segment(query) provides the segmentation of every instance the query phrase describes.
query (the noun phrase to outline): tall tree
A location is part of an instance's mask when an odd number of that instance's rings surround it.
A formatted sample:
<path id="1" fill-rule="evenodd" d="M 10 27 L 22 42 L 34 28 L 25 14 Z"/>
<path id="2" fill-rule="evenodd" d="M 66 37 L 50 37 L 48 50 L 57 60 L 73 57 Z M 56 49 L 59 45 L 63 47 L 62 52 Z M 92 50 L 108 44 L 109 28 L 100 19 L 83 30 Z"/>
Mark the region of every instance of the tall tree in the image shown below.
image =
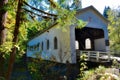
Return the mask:
<path id="1" fill-rule="evenodd" d="M 13 45 L 12 50 L 10 54 L 10 58 L 8 66 L 8 72 L 7 70 L 6 80 L 10 80 L 11 75 L 13 67 L 13 65 L 15 61 L 16 50 L 16 48 L 17 50 L 16 45 L 18 41 L 18 37 L 19 31 L 21 20 L 21 15 L 23 3 L 23 0 L 18 0 L 18 5 L 17 9 L 16 18 L 15 26 L 13 34 L 13 41 L 12 39 Z"/>
<path id="2" fill-rule="evenodd" d="M 37 28 L 34 27 L 34 28 L 29 27 L 28 32 L 31 32 L 32 30 L 36 32 L 41 31 L 45 28 L 48 28 L 46 27 L 51 26 L 47 24 L 52 23 L 58 22 L 60 24 L 58 25 L 64 26 L 62 25 L 67 26 L 68 26 L 75 23 L 79 22 L 80 21 L 76 18 L 75 17 L 76 10 L 82 8 L 77 6 L 81 5 L 81 0 L 67 0 L 69 1 L 63 0 L 41 0 L 37 1 L 37 2 L 36 4 L 36 0 L 35 1 L 31 0 L 28 0 L 31 2 L 26 3 L 25 1 L 25 3 L 27 7 L 26 6 L 25 11 L 27 11 L 29 16 L 29 20 L 30 18 L 34 20 L 34 23 L 37 22 L 37 26 L 36 26 Z M 43 4 L 44 5 L 39 5 L 39 4 Z M 40 7 L 37 6 L 42 6 Z M 40 20 L 37 19 L 39 18 Z M 68 22 L 66 23 L 63 22 Z M 31 4 L 32 2 L 32 6 Z M 44 23 L 44 27 L 43 25 Z M 47 7 L 44 7 L 45 6 Z"/>
<path id="3" fill-rule="evenodd" d="M 112 50 L 119 51 L 120 49 L 120 7 L 116 8 L 118 9 L 113 9 L 109 11 L 108 10 L 108 15 L 109 25 L 108 25 L 110 40 L 110 46 Z"/>
<path id="4" fill-rule="evenodd" d="M 5 43 L 6 35 L 6 31 L 5 26 L 6 22 L 7 10 L 7 4 L 8 0 L 1 0 L 0 3 L 0 46 L 3 45 L 4 41 Z M 4 72 L 3 69 L 4 71 L 3 67 L 4 69 L 4 60 L 3 56 L 4 52 L 0 51 L 0 76 L 3 76 Z"/>
<path id="5" fill-rule="evenodd" d="M 110 9 L 109 5 L 107 8 L 106 5 L 103 12 L 103 16 L 106 18 L 108 18 L 108 14 L 107 14 Z"/>

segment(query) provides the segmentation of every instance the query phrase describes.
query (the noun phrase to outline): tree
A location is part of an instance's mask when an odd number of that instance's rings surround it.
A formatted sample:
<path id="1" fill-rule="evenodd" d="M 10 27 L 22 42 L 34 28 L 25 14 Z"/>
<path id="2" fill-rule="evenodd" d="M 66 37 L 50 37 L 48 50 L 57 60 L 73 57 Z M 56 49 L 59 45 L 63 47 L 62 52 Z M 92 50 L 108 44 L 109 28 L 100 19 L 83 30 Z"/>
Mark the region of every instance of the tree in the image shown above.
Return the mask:
<path id="1" fill-rule="evenodd" d="M 1 1 L 0 2 L 0 46 L 3 45 L 6 39 L 6 30 L 5 26 L 6 22 L 7 10 L 7 4 L 8 0 L 3 0 Z M 4 52 L 0 50 L 0 76 L 3 76 L 4 74 L 4 57 L 3 59 Z"/>
<path id="2" fill-rule="evenodd" d="M 107 8 L 106 5 L 103 12 L 103 16 L 106 18 L 108 18 L 108 14 L 107 13 L 110 9 L 109 5 Z"/>
<path id="3" fill-rule="evenodd" d="M 43 31 L 45 29 L 51 26 L 52 25 L 54 24 L 52 23 L 58 23 L 58 25 L 65 27 L 65 26 L 69 26 L 73 24 L 76 24 L 80 22 L 75 16 L 76 12 L 77 9 L 81 9 L 77 7 L 81 4 L 81 1 L 79 0 L 73 0 L 75 1 L 71 0 L 70 1 L 62 0 L 56 0 L 58 1 L 50 0 L 41 0 L 36 2 L 36 0 L 35 1 L 31 0 L 28 3 L 26 2 L 23 3 L 27 6 L 24 9 L 28 14 L 30 22 L 33 20 L 35 22 L 33 23 L 34 25 L 32 25 L 35 27 L 30 27 L 29 25 L 28 32 L 32 32 L 30 31 L 34 32 L 31 34 L 33 37 L 33 33 L 36 34 L 38 34 L 35 32 L 39 32 L 39 33 Z M 31 37 L 29 33 L 27 34 L 29 35 L 28 37 L 30 36 Z M 43 4 L 44 2 L 44 5 L 39 5 L 42 4 Z M 47 7 L 43 7 L 45 6 L 47 5 Z M 36 25 L 38 26 L 34 26 L 35 25 Z M 70 3 L 72 4 L 69 4 Z M 77 4 L 78 3 L 80 4 Z M 66 22 L 68 23 L 65 23 Z"/>
<path id="4" fill-rule="evenodd" d="M 21 20 L 21 13 L 22 15 L 21 11 L 22 13 L 23 0 L 18 0 L 18 5 L 17 9 L 16 18 L 15 26 L 13 34 L 13 38 L 12 43 L 13 41 L 13 46 L 11 50 L 9 64 L 8 65 L 8 69 L 7 73 L 6 80 L 10 80 L 11 72 L 12 74 L 13 65 L 15 61 L 15 56 L 17 48 L 16 45 L 18 42 L 18 37 L 19 31 Z"/>
<path id="5" fill-rule="evenodd" d="M 118 7 L 118 9 L 109 10 L 108 12 L 108 16 L 109 24 L 108 26 L 110 39 L 110 45 L 111 49 L 116 51 L 117 49 L 119 52 L 120 48 L 120 7 Z"/>

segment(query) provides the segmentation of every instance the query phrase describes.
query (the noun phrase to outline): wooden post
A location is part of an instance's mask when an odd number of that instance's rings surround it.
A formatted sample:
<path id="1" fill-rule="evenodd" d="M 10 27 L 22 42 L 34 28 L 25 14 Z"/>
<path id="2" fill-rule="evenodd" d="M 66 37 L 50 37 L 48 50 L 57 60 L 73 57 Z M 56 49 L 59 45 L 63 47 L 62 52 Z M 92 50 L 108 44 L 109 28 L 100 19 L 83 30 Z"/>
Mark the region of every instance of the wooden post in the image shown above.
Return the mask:
<path id="1" fill-rule="evenodd" d="M 96 59 L 97 62 L 99 62 L 99 54 L 101 53 L 97 52 Z"/>
<path id="2" fill-rule="evenodd" d="M 81 50 L 80 52 L 80 56 L 81 56 L 83 52 Z"/>
<path id="3" fill-rule="evenodd" d="M 110 57 L 110 52 L 107 52 L 108 57 L 108 61 L 109 63 L 111 58 Z"/>
<path id="4" fill-rule="evenodd" d="M 90 51 L 88 51 L 88 62 L 90 59 Z"/>

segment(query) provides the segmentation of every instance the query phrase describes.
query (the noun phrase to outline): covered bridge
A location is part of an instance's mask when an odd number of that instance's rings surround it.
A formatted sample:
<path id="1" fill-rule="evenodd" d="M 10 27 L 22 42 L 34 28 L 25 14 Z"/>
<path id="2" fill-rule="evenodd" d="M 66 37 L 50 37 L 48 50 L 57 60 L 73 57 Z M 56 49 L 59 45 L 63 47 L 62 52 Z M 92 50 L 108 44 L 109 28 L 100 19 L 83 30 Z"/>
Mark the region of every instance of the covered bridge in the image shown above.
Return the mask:
<path id="1" fill-rule="evenodd" d="M 99 61 L 99 59 L 103 59 L 100 57 L 104 57 L 101 54 L 109 55 L 108 50 L 109 52 L 109 45 L 108 32 L 107 25 L 108 21 L 92 6 L 90 6 L 88 7 L 77 11 L 77 12 L 76 16 L 77 18 L 87 22 L 87 24 L 84 28 L 80 29 L 76 28 L 75 24 L 68 27 L 65 27 L 66 31 L 62 30 L 61 28 L 56 25 L 50 28 L 32 39 L 28 42 L 27 55 L 27 57 L 31 57 L 33 58 L 37 57 L 35 55 L 37 52 L 40 56 L 42 58 L 46 60 L 56 61 L 57 62 L 66 63 L 66 61 L 69 61 L 71 63 L 76 63 L 77 61 L 77 56 L 80 56 L 80 53 L 84 53 L 88 55 L 88 60 L 92 60 L 91 57 L 95 58 L 94 62 L 95 61 Z"/>

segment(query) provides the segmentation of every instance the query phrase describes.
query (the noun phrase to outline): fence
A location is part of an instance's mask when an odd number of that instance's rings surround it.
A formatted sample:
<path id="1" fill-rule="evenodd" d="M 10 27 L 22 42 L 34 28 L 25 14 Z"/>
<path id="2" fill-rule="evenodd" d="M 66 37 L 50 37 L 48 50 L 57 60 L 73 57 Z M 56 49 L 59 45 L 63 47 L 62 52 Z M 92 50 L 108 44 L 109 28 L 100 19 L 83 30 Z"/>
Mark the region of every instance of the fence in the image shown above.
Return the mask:
<path id="1" fill-rule="evenodd" d="M 110 60 L 110 55 L 111 53 L 110 52 L 106 52 L 94 51 L 83 51 L 79 50 L 78 52 L 77 50 L 77 56 L 80 56 L 84 54 L 86 55 L 86 60 L 85 58 L 86 61 L 99 62 L 109 62 Z"/>

